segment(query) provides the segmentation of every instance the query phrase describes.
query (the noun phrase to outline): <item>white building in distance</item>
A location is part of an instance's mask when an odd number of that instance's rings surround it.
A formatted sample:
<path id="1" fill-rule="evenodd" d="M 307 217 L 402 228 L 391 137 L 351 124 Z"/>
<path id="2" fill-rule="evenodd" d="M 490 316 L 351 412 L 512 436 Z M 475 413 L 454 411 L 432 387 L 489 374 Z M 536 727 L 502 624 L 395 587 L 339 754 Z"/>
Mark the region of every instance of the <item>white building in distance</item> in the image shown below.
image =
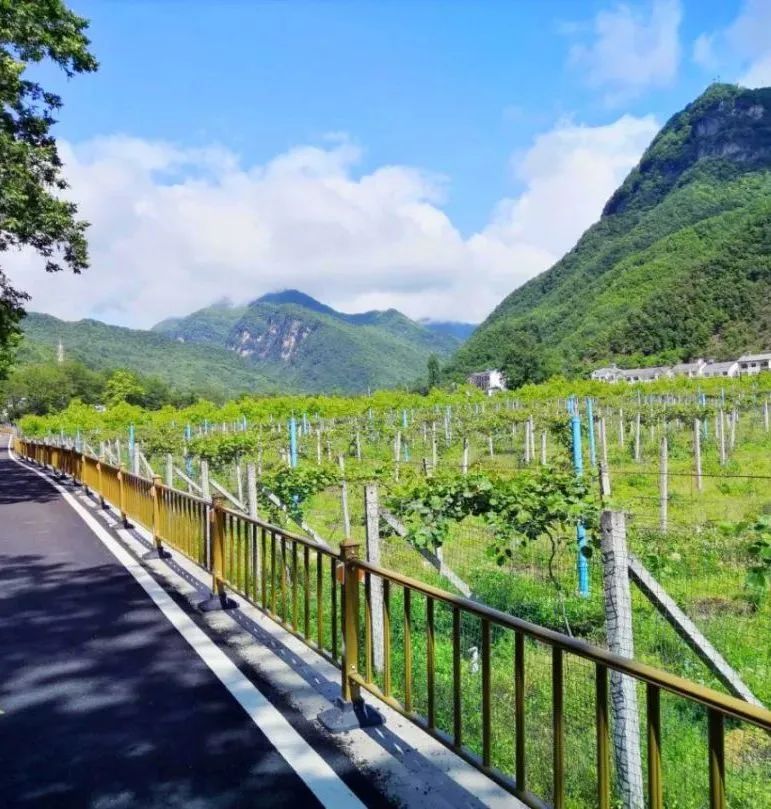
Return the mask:
<path id="1" fill-rule="evenodd" d="M 754 375 L 758 374 L 762 371 L 766 371 L 771 370 L 771 352 L 766 352 L 755 354 L 747 354 L 740 356 L 738 360 L 739 372 L 740 375 Z"/>
<path id="2" fill-rule="evenodd" d="M 505 377 L 501 371 L 493 369 L 473 373 L 467 378 L 468 383 L 477 387 L 484 391 L 491 396 L 494 392 L 506 390 Z"/>

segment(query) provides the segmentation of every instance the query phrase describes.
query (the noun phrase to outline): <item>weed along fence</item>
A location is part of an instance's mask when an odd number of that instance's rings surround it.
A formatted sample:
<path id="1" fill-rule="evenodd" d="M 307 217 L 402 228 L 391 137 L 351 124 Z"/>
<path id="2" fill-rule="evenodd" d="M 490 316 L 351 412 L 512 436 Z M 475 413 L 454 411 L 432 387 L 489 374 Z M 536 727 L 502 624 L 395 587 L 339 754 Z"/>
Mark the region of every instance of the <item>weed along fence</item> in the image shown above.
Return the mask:
<path id="1" fill-rule="evenodd" d="M 123 515 L 150 531 L 162 556 L 164 544 L 188 556 L 212 574 L 212 599 L 201 606 L 232 606 L 227 593 L 239 594 L 341 668 L 342 693 L 348 705 L 358 702 L 362 691 L 370 692 L 425 730 L 532 807 L 737 807 L 758 807 L 771 804 L 771 712 L 760 706 L 631 659 L 631 646 L 625 645 L 625 577 L 608 579 L 610 611 L 606 611 L 610 651 L 516 617 L 364 559 L 355 540 L 345 539 L 338 550 L 224 506 L 221 495 L 210 499 L 180 491 L 75 450 L 17 439 L 16 449 L 23 457 L 82 483 Z M 625 550 L 614 544 L 618 514 L 603 513 L 603 553 L 626 571 Z M 370 500 L 368 518 L 377 520 L 377 505 Z"/>

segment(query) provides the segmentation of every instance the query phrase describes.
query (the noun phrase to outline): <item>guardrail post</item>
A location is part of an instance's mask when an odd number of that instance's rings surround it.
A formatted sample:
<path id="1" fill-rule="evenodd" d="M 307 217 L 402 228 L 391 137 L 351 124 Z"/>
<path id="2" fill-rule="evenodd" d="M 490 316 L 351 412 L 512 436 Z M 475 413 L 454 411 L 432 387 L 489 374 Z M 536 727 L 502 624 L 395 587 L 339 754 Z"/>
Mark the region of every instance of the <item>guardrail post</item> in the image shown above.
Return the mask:
<path id="1" fill-rule="evenodd" d="M 103 493 L 103 484 L 102 469 L 101 460 L 97 460 L 96 466 L 97 474 L 97 493 L 99 497 L 100 504 L 100 508 L 104 509 L 106 507 L 104 498 Z"/>
<path id="2" fill-rule="evenodd" d="M 159 475 L 154 475 L 152 486 L 150 492 L 152 500 L 152 533 L 155 549 L 142 558 L 170 558 L 171 554 L 163 548 L 161 536 L 161 515 L 162 501 L 161 494 L 162 480 Z"/>
<path id="3" fill-rule="evenodd" d="M 211 596 L 198 604 L 198 608 L 204 612 L 233 609 L 238 606 L 236 602 L 228 597 L 225 589 L 224 576 L 225 546 L 225 526 L 224 497 L 218 493 L 212 497 L 212 503 L 209 514 L 211 545 L 211 559 L 212 579 Z"/>
<path id="4" fill-rule="evenodd" d="M 126 495 L 124 479 L 124 469 L 122 463 L 117 473 L 117 477 L 119 485 L 119 510 L 121 515 L 121 519 L 125 528 L 129 528 L 130 526 L 126 510 Z"/>
<path id="5" fill-rule="evenodd" d="M 383 716 L 373 708 L 365 703 L 361 696 L 359 683 L 352 677 L 358 673 L 359 603 L 359 577 L 360 571 L 356 564 L 358 557 L 358 543 L 350 539 L 345 539 L 340 546 L 340 561 L 343 571 L 342 604 L 342 623 L 343 645 L 341 687 L 341 697 L 336 700 L 333 707 L 320 713 L 318 717 L 319 722 L 330 732 L 343 732 L 358 728 L 375 726 L 383 723 Z"/>

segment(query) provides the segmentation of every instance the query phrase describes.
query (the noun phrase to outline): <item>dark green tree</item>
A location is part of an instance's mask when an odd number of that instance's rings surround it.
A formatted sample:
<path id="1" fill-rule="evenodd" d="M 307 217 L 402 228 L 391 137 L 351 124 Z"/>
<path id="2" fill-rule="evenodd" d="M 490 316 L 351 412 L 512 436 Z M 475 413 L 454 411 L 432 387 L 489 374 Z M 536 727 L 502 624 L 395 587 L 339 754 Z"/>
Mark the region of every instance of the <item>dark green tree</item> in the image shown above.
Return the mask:
<path id="1" fill-rule="evenodd" d="M 44 258 L 47 272 L 55 272 L 66 268 L 78 273 L 87 267 L 86 222 L 77 220 L 77 206 L 59 196 L 68 187 L 61 173 L 62 165 L 51 130 L 56 121 L 55 116 L 62 105 L 61 98 L 27 77 L 29 66 L 43 62 L 53 62 L 68 76 L 96 70 L 97 62 L 88 49 L 89 41 L 84 34 L 89 22 L 70 11 L 60 0 L 0 0 L 0 253 L 11 249 L 30 248 Z M 26 294 L 14 288 L 0 265 L 0 375 L 7 369 L 10 352 L 16 340 Z"/>
<path id="2" fill-rule="evenodd" d="M 427 364 L 427 386 L 429 390 L 438 386 L 440 382 L 440 366 L 438 358 L 435 354 L 431 354 L 428 359 Z"/>

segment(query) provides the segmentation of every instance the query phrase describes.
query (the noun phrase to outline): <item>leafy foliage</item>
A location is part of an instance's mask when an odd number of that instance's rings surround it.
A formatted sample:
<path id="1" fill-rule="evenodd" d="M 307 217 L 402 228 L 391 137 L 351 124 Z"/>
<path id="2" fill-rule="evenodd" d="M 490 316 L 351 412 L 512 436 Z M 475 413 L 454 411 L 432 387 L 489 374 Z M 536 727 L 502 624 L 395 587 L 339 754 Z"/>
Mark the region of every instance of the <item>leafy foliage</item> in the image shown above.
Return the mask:
<path id="1" fill-rule="evenodd" d="M 287 512 L 292 519 L 298 522 L 303 519 L 303 506 L 311 497 L 326 488 L 339 482 L 339 471 L 330 464 L 320 466 L 299 466 L 294 468 L 284 467 L 264 477 L 265 486 L 270 491 L 286 506 Z M 269 500 L 267 503 L 272 521 L 281 524 L 285 513 Z"/>
<path id="2" fill-rule="evenodd" d="M 546 467 L 509 478 L 501 478 L 481 473 L 464 476 L 440 476 L 417 480 L 408 484 L 405 491 L 392 496 L 389 505 L 404 517 L 410 541 L 418 547 L 434 549 L 442 545 L 448 534 L 450 524 L 471 517 L 480 517 L 492 528 L 495 539 L 488 550 L 500 566 L 513 558 L 517 546 L 545 538 L 555 547 L 569 535 L 574 536 L 575 526 L 579 520 L 590 526 L 597 522 L 597 504 L 592 496 L 590 483 L 569 472 Z"/>
<path id="3" fill-rule="evenodd" d="M 749 552 L 751 561 L 747 571 L 745 585 L 752 601 L 756 606 L 760 606 L 765 600 L 771 587 L 771 515 L 764 515 L 752 526 L 753 538 L 749 546 Z"/>
<path id="4" fill-rule="evenodd" d="M 88 49 L 89 42 L 85 35 L 87 21 L 74 14 L 59 0 L 0 0 L 0 252 L 27 246 L 44 258 L 47 272 L 55 272 L 67 268 L 78 273 L 87 267 L 86 222 L 76 220 L 77 207 L 59 195 L 67 186 L 61 174 L 61 163 L 51 129 L 62 103 L 61 98 L 27 77 L 29 65 L 47 61 L 57 65 L 68 77 L 96 70 L 98 64 Z M 0 358 L 0 372 L 7 363 L 7 355 L 15 340 L 26 294 L 12 287 L 0 267 Z"/>

